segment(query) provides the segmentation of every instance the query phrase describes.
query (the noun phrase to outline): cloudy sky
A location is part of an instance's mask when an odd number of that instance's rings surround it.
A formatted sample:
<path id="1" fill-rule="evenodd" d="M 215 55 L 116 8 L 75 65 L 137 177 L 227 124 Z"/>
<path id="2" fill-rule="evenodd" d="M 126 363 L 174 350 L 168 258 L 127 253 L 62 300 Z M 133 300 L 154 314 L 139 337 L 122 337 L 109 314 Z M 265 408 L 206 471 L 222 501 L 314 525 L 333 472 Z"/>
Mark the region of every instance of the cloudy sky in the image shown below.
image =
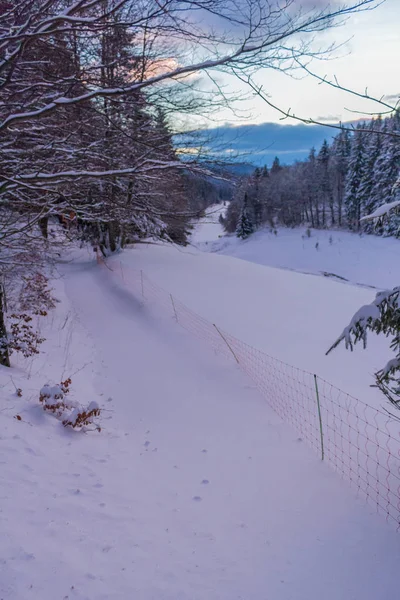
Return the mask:
<path id="1" fill-rule="evenodd" d="M 337 59 L 313 63 L 312 68 L 318 75 L 331 77 L 336 76 L 342 85 L 363 92 L 367 87 L 370 94 L 378 97 L 395 95 L 400 92 L 399 60 L 400 54 L 400 0 L 387 0 L 375 10 L 351 15 L 346 24 L 321 35 L 320 41 L 324 44 L 346 44 L 336 52 Z M 278 72 L 268 70 L 260 73 L 257 77 L 257 81 L 270 96 L 272 102 L 301 116 L 320 120 L 343 121 L 353 120 L 358 117 L 353 111 L 363 111 L 367 112 L 379 110 L 376 106 L 324 85 L 319 85 L 317 81 L 308 76 L 300 80 L 294 80 Z M 270 108 L 259 98 L 254 97 L 246 101 L 245 107 L 247 111 L 244 123 L 252 123 L 279 122 L 280 115 Z M 238 117 L 233 115 L 227 110 L 221 110 L 216 116 L 219 121 L 236 125 L 240 124 Z M 327 5 L 323 0 L 301 0 L 309 5 Z M 233 79 L 226 82 L 237 89 L 241 86 Z"/>

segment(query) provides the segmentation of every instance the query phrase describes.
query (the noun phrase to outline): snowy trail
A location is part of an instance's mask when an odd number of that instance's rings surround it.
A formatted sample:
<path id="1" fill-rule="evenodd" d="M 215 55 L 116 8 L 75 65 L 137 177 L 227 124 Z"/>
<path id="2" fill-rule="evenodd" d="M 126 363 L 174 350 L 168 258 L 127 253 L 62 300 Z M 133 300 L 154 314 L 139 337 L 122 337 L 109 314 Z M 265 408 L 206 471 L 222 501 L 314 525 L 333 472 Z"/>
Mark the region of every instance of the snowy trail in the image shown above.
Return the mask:
<path id="1" fill-rule="evenodd" d="M 398 539 L 382 520 L 354 498 L 352 491 L 322 464 L 268 407 L 250 384 L 236 369 L 201 346 L 172 324 L 151 315 L 130 294 L 111 285 L 103 273 L 78 273 L 69 275 L 66 290 L 94 341 L 98 355 L 98 390 L 115 400 L 106 468 L 102 469 L 102 484 L 97 501 L 106 505 L 104 517 L 115 524 L 114 542 L 107 556 L 107 568 L 93 566 L 96 590 L 80 597 L 97 598 L 189 599 L 298 600 L 314 598 L 368 600 L 391 598 L 397 593 Z M 92 523 L 101 538 L 102 517 Z"/>

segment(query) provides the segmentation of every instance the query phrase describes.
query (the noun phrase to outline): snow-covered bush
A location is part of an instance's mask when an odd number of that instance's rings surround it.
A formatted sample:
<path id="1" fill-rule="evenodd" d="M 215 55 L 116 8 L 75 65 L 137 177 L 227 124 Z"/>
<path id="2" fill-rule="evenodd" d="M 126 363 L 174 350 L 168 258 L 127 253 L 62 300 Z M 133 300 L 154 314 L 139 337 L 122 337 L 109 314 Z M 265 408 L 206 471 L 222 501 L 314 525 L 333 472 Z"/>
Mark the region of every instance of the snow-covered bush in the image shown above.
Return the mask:
<path id="1" fill-rule="evenodd" d="M 26 358 L 39 353 L 38 346 L 46 340 L 42 337 L 32 324 L 32 317 L 25 313 L 17 314 L 13 313 L 10 318 L 9 331 L 6 336 L 2 337 L 0 340 L 0 344 L 3 350 L 7 349 L 9 355 L 15 352 L 19 352 Z"/>
<path id="2" fill-rule="evenodd" d="M 57 300 L 53 297 L 48 285 L 48 278 L 38 271 L 23 278 L 23 284 L 17 292 L 11 296 L 10 302 L 15 311 L 7 317 L 5 311 L 5 302 L 0 306 L 1 320 L 0 353 L 6 359 L 14 352 L 20 353 L 26 358 L 39 353 L 39 345 L 45 341 L 38 330 L 36 317 L 46 316 L 49 310 L 55 308 Z M 2 360 L 1 364 L 6 364 L 8 360 Z"/>
<path id="3" fill-rule="evenodd" d="M 95 420 L 95 418 L 100 416 L 101 410 L 97 403 L 93 401 L 85 408 L 75 408 L 72 412 L 67 418 L 63 420 L 63 425 L 71 427 L 75 429 L 84 430 L 91 427 L 99 432 L 101 431 L 101 427 Z"/>
<path id="4" fill-rule="evenodd" d="M 62 416 L 65 410 L 73 410 L 77 405 L 67 397 L 69 391 L 69 387 L 71 383 L 71 379 L 67 379 L 59 384 L 54 385 L 46 384 L 41 388 L 39 399 L 42 404 L 45 411 L 52 412 L 58 419 Z"/>
<path id="5" fill-rule="evenodd" d="M 90 402 L 86 408 L 82 406 L 68 396 L 70 391 L 71 379 L 67 379 L 59 384 L 53 385 L 46 384 L 41 388 L 39 400 L 45 411 L 54 415 L 66 427 L 70 427 L 77 430 L 96 430 L 100 432 L 101 428 L 96 419 L 101 413 L 101 409 L 95 401 Z"/>

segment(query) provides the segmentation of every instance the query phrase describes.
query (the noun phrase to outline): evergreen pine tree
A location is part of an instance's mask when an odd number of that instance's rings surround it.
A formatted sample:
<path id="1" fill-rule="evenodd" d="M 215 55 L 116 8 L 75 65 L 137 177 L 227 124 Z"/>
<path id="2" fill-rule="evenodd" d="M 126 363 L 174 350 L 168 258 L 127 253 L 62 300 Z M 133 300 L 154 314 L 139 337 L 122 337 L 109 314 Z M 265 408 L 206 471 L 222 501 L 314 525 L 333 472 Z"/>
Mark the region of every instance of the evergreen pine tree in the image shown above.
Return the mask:
<path id="1" fill-rule="evenodd" d="M 262 176 L 262 172 L 260 168 L 256 167 L 254 172 L 252 184 L 249 191 L 251 196 L 247 195 L 247 203 L 248 209 L 247 214 L 251 221 L 255 227 L 260 227 L 262 220 L 262 210 L 261 195 L 260 184 Z"/>
<path id="2" fill-rule="evenodd" d="M 344 201 L 348 225 L 350 229 L 359 229 L 361 213 L 361 206 L 360 185 L 364 169 L 365 157 L 364 142 L 365 142 L 363 133 L 360 126 L 355 132 L 352 139 L 351 150 L 349 160 L 349 166 L 346 183 Z"/>
<path id="3" fill-rule="evenodd" d="M 330 161 L 330 149 L 326 138 L 323 143 L 317 158 L 319 175 L 318 179 L 319 189 L 319 194 L 322 204 L 322 226 L 326 226 L 326 203 L 329 203 L 331 214 L 331 225 L 335 225 L 335 220 L 333 202 L 333 198 L 329 167 Z"/>
<path id="4" fill-rule="evenodd" d="M 376 161 L 373 176 L 373 183 L 370 202 L 374 209 L 393 200 L 392 193 L 393 187 L 397 180 L 400 168 L 400 143 L 398 137 L 391 135 L 382 136 L 382 146 L 381 151 Z M 393 235 L 400 236 L 400 216 L 392 212 L 385 222 L 383 234 L 388 236 Z M 389 133 L 400 130 L 400 113 L 397 113 L 387 120 L 387 132 Z"/>
<path id="5" fill-rule="evenodd" d="M 333 183 L 334 195 L 337 204 L 338 218 L 338 224 L 340 228 L 342 226 L 343 208 L 346 178 L 348 170 L 348 166 L 351 147 L 351 139 L 350 132 L 346 130 L 342 130 L 334 139 L 331 148 L 332 159 L 331 166 Z"/>
<path id="6" fill-rule="evenodd" d="M 372 133 L 369 135 L 364 133 L 365 139 L 365 157 L 363 170 L 359 193 L 363 216 L 370 214 L 377 208 L 377 200 L 373 192 L 375 167 L 376 163 L 382 152 L 382 136 L 378 133 Z M 385 133 L 386 123 L 382 126 L 382 121 L 380 117 L 377 121 L 372 121 L 369 127 L 371 132 L 382 131 Z M 369 223 L 365 226 L 365 231 L 372 231 L 373 225 Z"/>
<path id="7" fill-rule="evenodd" d="M 280 163 L 280 161 L 278 157 L 275 157 L 270 171 L 273 175 L 278 173 L 281 171 L 282 167 Z"/>
<path id="8" fill-rule="evenodd" d="M 312 227 L 319 227 L 320 224 L 319 202 L 316 157 L 315 148 L 313 147 L 310 151 L 308 158 L 306 162 L 303 177 L 304 192 L 306 197 L 306 203 L 308 210 L 310 221 Z"/>
<path id="9" fill-rule="evenodd" d="M 245 239 L 251 235 L 254 231 L 253 223 L 250 218 L 248 213 L 247 200 L 247 194 L 245 194 L 244 202 L 239 217 L 236 229 L 236 235 L 238 238 Z"/>

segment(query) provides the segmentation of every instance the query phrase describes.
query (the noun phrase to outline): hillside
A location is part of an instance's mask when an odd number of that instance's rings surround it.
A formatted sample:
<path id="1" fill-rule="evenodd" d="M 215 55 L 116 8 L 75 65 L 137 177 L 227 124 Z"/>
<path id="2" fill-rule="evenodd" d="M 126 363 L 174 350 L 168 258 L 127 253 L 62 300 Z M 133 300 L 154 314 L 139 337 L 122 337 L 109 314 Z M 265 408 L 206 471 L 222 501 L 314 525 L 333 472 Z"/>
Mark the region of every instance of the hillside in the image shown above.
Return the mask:
<path id="1" fill-rule="evenodd" d="M 296 433 L 269 408 L 252 383 L 229 362 L 180 329 L 174 320 L 163 315 L 157 302 L 143 306 L 140 285 L 130 274 L 141 270 L 195 310 L 241 338 L 299 366 L 317 368 L 344 386 L 359 380 L 358 392 L 368 392 L 366 355 L 352 366 L 344 352 L 326 360 L 322 352 L 347 313 L 370 296 L 371 291 L 311 276 L 274 269 L 233 258 L 162 245 L 139 245 L 108 262 L 118 279 L 106 268 L 101 270 L 90 255 L 80 254 L 59 266 L 59 276 L 54 282 L 59 305 L 43 327 L 44 351 L 34 359 L 18 361 L 12 370 L 1 369 L 1 400 L 2 508 L 3 514 L 0 588 L 3 599 L 53 600 L 57 598 L 97 599 L 196 600 L 259 600 L 267 589 L 275 600 L 345 599 L 390 600 L 398 593 L 398 534 L 341 479 L 317 458 Z M 68 376 L 72 377 L 72 394 L 83 403 L 96 399 L 102 408 L 101 433 L 68 432 L 52 416 L 44 415 L 37 398 L 40 387 L 49 380 L 53 384 Z M 15 387 L 22 388 L 22 397 L 16 396 Z M 380 401 L 371 393 L 370 402 Z"/>
<path id="2" fill-rule="evenodd" d="M 221 239 L 210 238 L 204 248 L 219 253 L 237 257 L 254 263 L 345 280 L 350 283 L 380 289 L 398 285 L 400 249 L 400 242 L 394 238 L 386 238 L 370 235 L 359 235 L 344 231 L 310 230 L 310 238 L 307 234 L 307 227 L 292 229 L 278 228 L 276 235 L 268 229 L 258 231 L 245 241 L 238 240 L 235 236 L 225 236 Z M 221 232 L 220 226 L 216 238 Z"/>
<path id="3" fill-rule="evenodd" d="M 400 109 L 388 56 L 397 57 L 395 1 L 355 0 L 346 3 L 299 0 L 250 2 L 119 0 L 21 0 L 1 2 L 0 172 L 0 600 L 395 600 L 398 596 L 400 549 L 400 326 L 400 286 L 373 297 L 380 288 L 398 283 L 398 242 L 341 233 L 360 230 L 400 238 Z M 366 342 L 366 327 L 379 333 L 351 355 L 341 346 L 326 355 L 341 340 Z M 335 58 L 339 69 L 322 75 L 317 65 Z M 342 115 L 345 105 L 357 119 L 349 124 Z"/>

